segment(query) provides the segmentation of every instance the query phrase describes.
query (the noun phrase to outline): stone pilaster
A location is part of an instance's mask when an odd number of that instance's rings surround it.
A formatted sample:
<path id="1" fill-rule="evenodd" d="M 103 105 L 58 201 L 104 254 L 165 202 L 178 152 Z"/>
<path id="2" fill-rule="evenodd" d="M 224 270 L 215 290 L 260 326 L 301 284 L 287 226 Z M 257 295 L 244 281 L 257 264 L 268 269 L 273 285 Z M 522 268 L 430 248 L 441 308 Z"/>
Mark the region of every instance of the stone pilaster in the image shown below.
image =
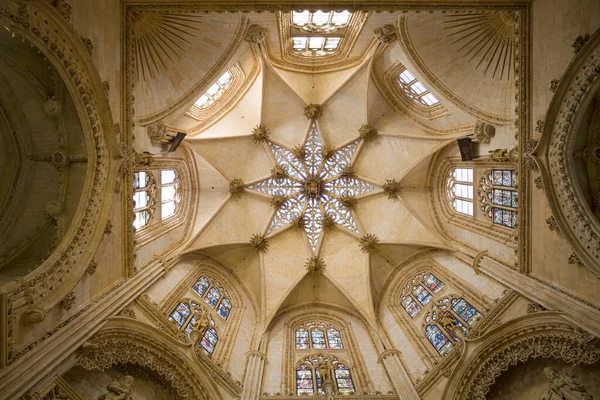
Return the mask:
<path id="1" fill-rule="evenodd" d="M 411 381 L 409 376 L 400 359 L 401 352 L 399 350 L 391 348 L 393 349 L 388 349 L 381 353 L 379 357 L 378 362 L 383 364 L 394 387 L 399 396 L 403 400 L 419 400 L 420 398 L 414 386 Z"/>
<path id="2" fill-rule="evenodd" d="M 264 353 L 258 350 L 253 350 L 246 353 L 247 360 L 242 393 L 241 400 L 259 400 L 263 374 L 266 361 L 266 357 Z"/>

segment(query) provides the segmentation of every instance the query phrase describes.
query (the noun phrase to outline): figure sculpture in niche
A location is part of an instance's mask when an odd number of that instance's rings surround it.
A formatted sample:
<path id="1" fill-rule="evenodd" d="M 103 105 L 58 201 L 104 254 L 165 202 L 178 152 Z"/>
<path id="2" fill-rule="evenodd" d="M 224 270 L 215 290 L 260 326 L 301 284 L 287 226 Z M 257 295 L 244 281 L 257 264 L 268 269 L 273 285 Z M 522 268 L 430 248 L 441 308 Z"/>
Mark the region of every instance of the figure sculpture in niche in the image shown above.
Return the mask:
<path id="1" fill-rule="evenodd" d="M 558 374 L 557 370 L 550 367 L 543 368 L 550 385 L 548 391 L 542 396 L 540 400 L 593 400 L 593 396 L 588 393 L 586 389 L 582 386 L 576 378 Z"/>
<path id="2" fill-rule="evenodd" d="M 496 150 L 492 150 L 488 151 L 489 155 L 489 158 L 493 161 L 501 162 L 504 161 L 508 160 L 508 151 L 505 149 L 494 149 Z"/>
<path id="3" fill-rule="evenodd" d="M 117 381 L 113 381 L 107 385 L 107 393 L 101 395 L 95 400 L 133 400 L 131 394 L 132 386 L 133 388 L 134 378 L 131 376 L 127 375 Z"/>

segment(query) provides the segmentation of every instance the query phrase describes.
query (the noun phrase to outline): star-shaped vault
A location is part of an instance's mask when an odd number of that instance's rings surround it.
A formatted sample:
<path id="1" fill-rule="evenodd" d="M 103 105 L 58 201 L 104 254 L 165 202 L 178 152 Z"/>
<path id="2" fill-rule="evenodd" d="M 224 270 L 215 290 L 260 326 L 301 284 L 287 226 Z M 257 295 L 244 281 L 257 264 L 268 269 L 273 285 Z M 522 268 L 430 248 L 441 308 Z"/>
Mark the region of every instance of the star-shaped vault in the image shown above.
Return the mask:
<path id="1" fill-rule="evenodd" d="M 323 145 L 315 120 L 311 120 L 310 128 L 303 145 L 290 150 L 283 145 L 267 141 L 277 164 L 271 177 L 248 187 L 253 190 L 269 195 L 283 203 L 278 204 L 276 213 L 267 231 L 268 234 L 293 223 L 298 224 L 306 233 L 313 254 L 317 254 L 317 247 L 322 236 L 324 225 L 338 224 L 356 234 L 360 233 L 349 206 L 354 201 L 355 196 L 373 191 L 377 187 L 355 177 L 350 167 L 353 156 L 360 142 L 358 139 L 337 149 L 329 149 Z"/>
<path id="2" fill-rule="evenodd" d="M 447 248 L 433 227 L 426 185 L 427 168 L 431 156 L 458 136 L 432 135 L 413 126 L 405 116 L 388 105 L 372 81 L 368 60 L 361 66 L 314 84 L 337 85 L 310 94 L 289 71 L 277 71 L 263 57 L 261 73 L 233 110 L 200 134 L 185 141 L 196 153 L 201 189 L 196 231 L 185 252 L 205 254 L 232 269 L 256 299 L 260 307 L 260 317 L 264 330 L 281 308 L 313 301 L 345 307 L 350 304 L 368 321 L 375 321 L 374 297 L 380 292 L 393 268 L 419 251 L 432 247 Z M 379 240 L 377 252 L 372 253 L 361 252 L 360 239 L 369 233 Z M 390 199 L 383 188 L 387 179 L 396 179 L 402 186 L 398 196 Z M 303 112 L 309 103 L 320 103 L 324 113 L 316 119 L 307 119 Z M 256 234 L 265 236 L 269 246 L 265 252 L 254 251 L 249 241 Z M 364 125 L 372 125 L 380 132 L 374 140 L 366 141 L 359 136 L 359 129 Z M 245 192 L 238 197 L 229 194 L 229 182 L 237 178 L 245 183 Z M 259 125 L 267 127 L 271 133 L 261 143 L 253 139 L 252 128 Z M 323 261 L 324 268 L 317 274 L 307 271 L 306 264 L 313 256 Z"/>

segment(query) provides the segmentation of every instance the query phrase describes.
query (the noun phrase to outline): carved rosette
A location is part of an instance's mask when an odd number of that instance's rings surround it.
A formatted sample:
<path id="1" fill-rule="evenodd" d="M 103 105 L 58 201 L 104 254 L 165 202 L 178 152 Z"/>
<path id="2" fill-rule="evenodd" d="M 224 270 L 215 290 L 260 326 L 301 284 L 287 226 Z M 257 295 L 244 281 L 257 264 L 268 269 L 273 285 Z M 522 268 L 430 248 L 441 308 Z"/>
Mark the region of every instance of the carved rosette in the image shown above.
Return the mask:
<path id="1" fill-rule="evenodd" d="M 45 205 L 44 211 L 44 215 L 49 219 L 55 221 L 64 214 L 65 209 L 64 208 L 64 204 L 58 200 L 53 200 L 49 202 Z"/>
<path id="2" fill-rule="evenodd" d="M 306 270 L 310 273 L 315 274 L 322 274 L 324 271 L 326 267 L 325 263 L 323 259 L 316 256 L 314 256 L 307 260 L 307 261 L 305 265 Z"/>
<path id="3" fill-rule="evenodd" d="M 264 253 L 268 250 L 269 244 L 269 240 L 264 234 L 260 233 L 256 234 L 253 234 L 251 238 L 250 239 L 250 243 L 253 249 L 258 252 Z"/>
<path id="4" fill-rule="evenodd" d="M 379 239 L 373 234 L 366 234 L 361 237 L 359 241 L 359 245 L 362 251 L 369 254 L 376 252 L 379 245 Z"/>
<path id="5" fill-rule="evenodd" d="M 304 115 L 309 119 L 316 119 L 320 118 L 323 114 L 323 110 L 321 105 L 320 104 L 310 103 L 305 107 L 304 111 Z"/>
<path id="6" fill-rule="evenodd" d="M 235 178 L 230 181 L 229 186 L 229 192 L 234 199 L 238 198 L 242 197 L 241 196 L 245 191 L 245 185 L 241 178 Z"/>
<path id="7" fill-rule="evenodd" d="M 279 179 L 283 178 L 287 176 L 287 171 L 282 167 L 283 166 L 277 165 L 275 167 L 271 169 L 271 177 L 274 179 Z"/>
<path id="8" fill-rule="evenodd" d="M 270 130 L 264 124 L 260 124 L 255 127 L 252 131 L 252 138 L 253 142 L 257 143 L 261 143 L 266 141 L 267 140 L 268 140 L 270 134 Z"/>
<path id="9" fill-rule="evenodd" d="M 271 205 L 275 208 L 277 209 L 283 206 L 287 199 L 285 196 L 278 195 L 271 197 Z"/>
<path id="10" fill-rule="evenodd" d="M 377 139 L 379 135 L 377 129 L 375 129 L 372 125 L 364 124 L 359 129 L 359 137 L 364 141 L 368 143 Z"/>
<path id="11" fill-rule="evenodd" d="M 46 113 L 51 116 L 56 117 L 60 116 L 62 113 L 63 108 L 59 101 L 54 97 L 48 97 L 44 102 L 43 108 Z"/>
<path id="12" fill-rule="evenodd" d="M 300 160 L 304 160 L 306 156 L 306 151 L 304 147 L 305 146 L 298 145 L 294 147 L 291 150 L 295 157 Z"/>
<path id="13" fill-rule="evenodd" d="M 387 195 L 388 195 L 388 199 L 397 199 L 400 192 L 400 182 L 399 182 L 394 179 L 387 179 L 382 188 Z"/>

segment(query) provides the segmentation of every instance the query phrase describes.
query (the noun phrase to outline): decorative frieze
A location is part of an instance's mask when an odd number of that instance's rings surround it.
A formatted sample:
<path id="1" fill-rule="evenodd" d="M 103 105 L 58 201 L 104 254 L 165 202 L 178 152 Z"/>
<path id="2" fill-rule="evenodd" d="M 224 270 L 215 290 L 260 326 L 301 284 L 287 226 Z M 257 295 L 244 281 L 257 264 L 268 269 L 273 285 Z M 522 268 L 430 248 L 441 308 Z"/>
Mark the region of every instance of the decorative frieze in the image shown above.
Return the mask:
<path id="1" fill-rule="evenodd" d="M 60 303 L 61 308 L 66 311 L 70 310 L 74 304 L 76 300 L 75 293 L 73 290 L 66 295 Z"/>

